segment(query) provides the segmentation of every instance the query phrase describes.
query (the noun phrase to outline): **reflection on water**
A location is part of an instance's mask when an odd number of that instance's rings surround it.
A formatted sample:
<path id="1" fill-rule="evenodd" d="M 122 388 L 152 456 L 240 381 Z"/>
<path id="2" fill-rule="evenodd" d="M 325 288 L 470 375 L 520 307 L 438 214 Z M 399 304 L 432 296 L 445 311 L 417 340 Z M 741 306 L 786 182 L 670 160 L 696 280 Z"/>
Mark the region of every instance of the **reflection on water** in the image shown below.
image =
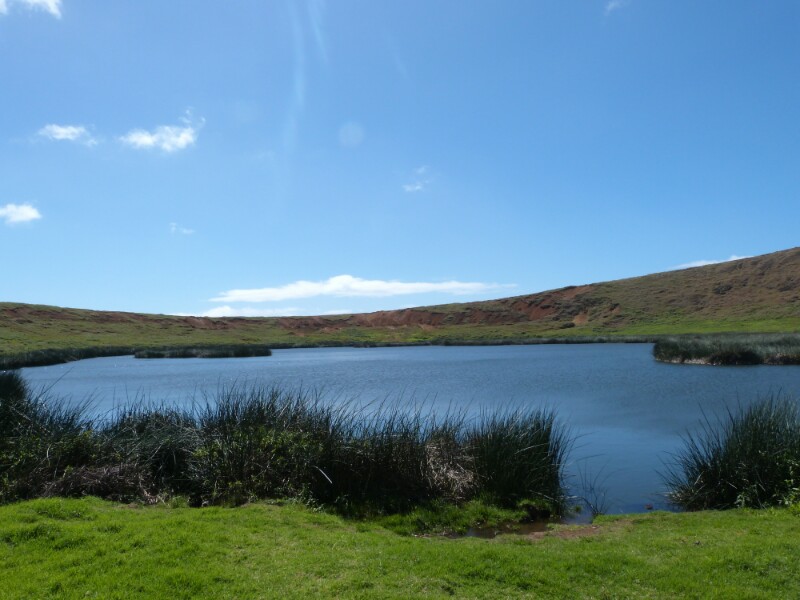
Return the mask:
<path id="1" fill-rule="evenodd" d="M 551 522 L 549 521 L 535 521 L 537 522 L 517 523 L 504 523 L 494 526 L 488 527 L 474 527 L 470 528 L 463 534 L 450 534 L 446 536 L 453 539 L 468 538 L 493 539 L 500 535 L 527 535 L 546 532 Z"/>
<path id="2" fill-rule="evenodd" d="M 346 348 L 278 350 L 269 358 L 136 360 L 131 357 L 113 357 L 22 370 L 34 389 L 48 388 L 50 395 L 78 401 L 91 396 L 95 410 L 101 414 L 134 399 L 185 405 L 212 397 L 218 389 L 233 385 L 276 385 L 319 392 L 325 402 L 349 401 L 360 404 L 394 401 L 416 405 L 437 413 L 455 409 L 475 416 L 481 409 L 550 406 L 570 428 L 576 440 L 568 469 L 575 494 L 602 500 L 609 512 L 643 512 L 647 507 L 666 508 L 659 474 L 680 446 L 682 434 L 696 427 L 703 414 L 717 415 L 727 407 L 747 403 L 762 395 L 783 392 L 800 398 L 800 367 L 715 367 L 668 365 L 653 361 L 650 344 L 599 344 L 595 345 L 567 345 L 463 347 Z"/>

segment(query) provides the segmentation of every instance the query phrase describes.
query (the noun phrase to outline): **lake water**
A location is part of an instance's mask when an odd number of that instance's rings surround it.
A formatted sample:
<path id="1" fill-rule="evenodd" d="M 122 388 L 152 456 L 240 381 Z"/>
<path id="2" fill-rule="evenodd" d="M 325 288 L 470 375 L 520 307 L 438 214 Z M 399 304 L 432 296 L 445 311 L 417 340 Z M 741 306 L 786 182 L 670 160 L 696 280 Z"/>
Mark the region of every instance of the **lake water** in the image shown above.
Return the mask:
<path id="1" fill-rule="evenodd" d="M 681 447 L 681 435 L 696 428 L 704 413 L 713 416 L 767 394 L 783 392 L 800 399 L 800 366 L 712 367 L 662 364 L 653 360 L 651 344 L 600 344 L 472 347 L 340 348 L 275 350 L 272 357 L 229 359 L 173 359 L 139 360 L 129 357 L 100 358 L 47 367 L 23 369 L 22 373 L 34 389 L 48 389 L 50 395 L 69 401 L 92 397 L 94 410 L 103 413 L 134 398 L 179 404 L 200 400 L 225 386 L 266 384 L 320 391 L 329 402 L 348 400 L 365 403 L 388 400 L 425 404 L 426 408 L 438 413 L 454 407 L 474 414 L 485 408 L 524 406 L 552 408 L 577 437 L 568 468 L 576 493 L 580 491 L 582 475 L 605 489 L 609 512 L 642 512 L 647 504 L 666 509 L 660 476 L 673 453 Z"/>

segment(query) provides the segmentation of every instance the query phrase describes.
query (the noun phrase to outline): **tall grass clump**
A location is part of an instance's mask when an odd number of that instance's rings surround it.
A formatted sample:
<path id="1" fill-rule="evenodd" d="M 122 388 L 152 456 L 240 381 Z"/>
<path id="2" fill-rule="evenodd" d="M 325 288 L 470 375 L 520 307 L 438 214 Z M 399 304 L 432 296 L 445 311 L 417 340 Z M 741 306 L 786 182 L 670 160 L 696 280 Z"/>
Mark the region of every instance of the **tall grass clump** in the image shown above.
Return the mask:
<path id="1" fill-rule="evenodd" d="M 24 499 L 48 494 L 56 483 L 75 472 L 97 463 L 103 453 L 102 439 L 94 433 L 91 420 L 86 417 L 85 405 L 60 405 L 33 395 L 19 374 L 13 372 L 0 372 L 0 501 Z"/>
<path id="2" fill-rule="evenodd" d="M 191 413 L 166 406 L 137 402 L 129 406 L 121 408 L 98 426 L 97 433 L 107 451 L 104 461 L 117 465 L 126 465 L 129 472 L 136 473 L 144 499 L 154 501 L 160 498 L 180 495 L 187 496 L 195 492 L 197 486 L 193 479 L 192 470 L 200 444 L 199 432 L 194 418 Z"/>
<path id="3" fill-rule="evenodd" d="M 198 445 L 191 471 L 196 485 L 195 500 L 204 503 L 238 503 L 257 498 L 310 496 L 318 477 L 322 476 L 320 469 L 325 439 L 331 435 L 335 411 L 321 405 L 318 401 L 302 392 L 289 392 L 274 388 L 233 388 L 219 391 L 216 400 L 208 400 L 195 413 Z"/>
<path id="4" fill-rule="evenodd" d="M 269 346 L 250 344 L 240 344 L 238 345 L 214 345 L 156 348 L 150 348 L 137 350 L 133 353 L 135 358 L 140 359 L 181 358 L 233 358 L 264 357 L 271 356 L 272 352 Z"/>
<path id="5" fill-rule="evenodd" d="M 512 505 L 526 499 L 544 500 L 559 509 L 563 507 L 562 467 L 570 448 L 570 439 L 566 430 L 559 426 L 552 410 L 517 410 L 504 413 L 484 413 L 467 435 L 467 447 L 474 462 L 474 471 L 482 493 L 493 502 L 503 505 Z"/>
<path id="6" fill-rule="evenodd" d="M 0 501 L 51 495 L 95 495 L 112 499 L 152 502 L 175 496 L 188 497 L 193 505 L 237 504 L 256 499 L 291 497 L 333 507 L 344 513 L 392 513 L 431 503 L 462 503 L 476 498 L 512 508 L 526 500 L 558 512 L 563 503 L 563 469 L 569 444 L 568 435 L 549 411 L 486 413 L 468 421 L 461 412 L 435 416 L 418 407 L 386 402 L 376 406 L 323 402 L 319 395 L 276 388 L 229 387 L 185 410 L 138 401 L 103 418 L 88 418 L 86 406 L 61 407 L 58 403 L 33 396 L 17 373 L 0 375 Z"/>
<path id="7" fill-rule="evenodd" d="M 762 364 L 785 365 L 800 364 L 800 334 L 721 334 L 700 336 L 680 336 L 658 339 L 654 345 L 653 352 L 656 359 L 666 362 L 707 364 L 714 365 L 753 365 Z"/>
<path id="8" fill-rule="evenodd" d="M 787 396 L 779 396 L 762 399 L 747 407 L 740 407 L 713 422 L 706 418 L 699 431 L 686 437 L 684 448 L 676 455 L 676 464 L 668 470 L 665 477 L 670 499 L 679 506 L 687 510 L 724 509 L 738 507 L 751 507 L 758 508 L 796 502 L 800 499 L 800 407 L 798 401 Z"/>

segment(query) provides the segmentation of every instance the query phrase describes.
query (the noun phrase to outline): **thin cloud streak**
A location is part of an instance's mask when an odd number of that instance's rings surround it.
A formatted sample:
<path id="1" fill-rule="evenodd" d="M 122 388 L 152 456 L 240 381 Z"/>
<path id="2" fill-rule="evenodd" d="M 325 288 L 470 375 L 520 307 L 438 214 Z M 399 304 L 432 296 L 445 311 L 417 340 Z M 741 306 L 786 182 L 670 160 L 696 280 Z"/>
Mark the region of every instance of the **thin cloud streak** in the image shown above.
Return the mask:
<path id="1" fill-rule="evenodd" d="M 119 138 L 119 142 L 136 149 L 151 149 L 156 148 L 165 152 L 170 153 L 187 148 L 195 144 L 200 130 L 206 121 L 202 118 L 196 123 L 192 122 L 190 110 L 186 112 L 186 116 L 182 119 L 183 125 L 179 126 L 159 126 L 150 131 L 142 129 L 134 129 Z"/>
<path id="2" fill-rule="evenodd" d="M 752 257 L 748 255 L 742 256 L 736 255 L 732 255 L 728 258 L 719 260 L 701 260 L 693 261 L 672 267 L 668 270 L 678 270 L 718 264 Z"/>
<path id="3" fill-rule="evenodd" d="M 195 233 L 195 230 L 189 228 L 185 228 L 177 223 L 173 222 L 170 225 L 170 233 L 173 234 L 191 235 Z"/>
<path id="4" fill-rule="evenodd" d="M 604 11 L 606 16 L 607 16 L 616 11 L 625 8 L 628 4 L 630 0 L 611 0 L 606 3 Z"/>
<path id="5" fill-rule="evenodd" d="M 413 182 L 402 185 L 402 189 L 407 193 L 415 193 L 424 191 L 431 182 L 431 178 L 427 176 L 430 170 L 426 164 L 413 170 L 414 181 Z"/>
<path id="6" fill-rule="evenodd" d="M 226 317 L 273 317 L 296 316 L 302 311 L 296 307 L 291 307 L 271 309 L 248 307 L 236 308 L 226 305 L 207 310 L 198 316 L 215 318 Z"/>
<path id="7" fill-rule="evenodd" d="M 327 64 L 328 60 L 327 47 L 325 40 L 324 29 L 324 15 L 326 8 L 326 4 L 325 0 L 309 0 L 307 5 L 309 21 L 319 54 L 323 62 Z"/>
<path id="8" fill-rule="evenodd" d="M 4 220 L 6 225 L 16 224 L 41 219 L 42 215 L 36 208 L 29 204 L 16 204 L 10 203 L 0 207 L 0 219 Z"/>
<path id="9" fill-rule="evenodd" d="M 0 0 L 0 15 L 8 14 L 10 5 L 19 5 L 25 8 L 33 10 L 41 10 L 48 13 L 55 18 L 60 19 L 62 15 L 61 10 L 61 0 Z"/>
<path id="10" fill-rule="evenodd" d="M 89 146 L 94 146 L 99 142 L 91 135 L 85 126 L 81 125 L 68 125 L 48 124 L 41 128 L 37 133 L 38 136 L 54 141 L 69 141 L 83 144 Z"/>
<path id="11" fill-rule="evenodd" d="M 409 282 L 361 279 L 350 275 L 339 275 L 323 281 L 299 281 L 278 287 L 254 289 L 236 289 L 227 291 L 212 299 L 213 302 L 271 302 L 324 296 L 345 297 L 387 297 L 412 294 L 441 293 L 457 295 L 477 294 L 516 286 L 512 284 L 505 284 L 451 281 L 435 283 L 427 282 Z"/>

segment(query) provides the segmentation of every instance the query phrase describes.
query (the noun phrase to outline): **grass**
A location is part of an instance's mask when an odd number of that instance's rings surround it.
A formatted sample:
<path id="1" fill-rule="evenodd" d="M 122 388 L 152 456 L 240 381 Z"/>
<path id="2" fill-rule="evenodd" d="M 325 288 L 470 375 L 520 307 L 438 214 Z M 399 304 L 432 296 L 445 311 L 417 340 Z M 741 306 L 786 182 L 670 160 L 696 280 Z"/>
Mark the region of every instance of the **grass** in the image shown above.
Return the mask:
<path id="1" fill-rule="evenodd" d="M 95 495 L 115 500 L 153 502 L 179 495 L 187 496 L 194 505 L 239 504 L 258 499 L 291 497 L 327 506 L 346 514 L 401 512 L 437 502 L 458 504 L 479 498 L 508 509 L 530 503 L 560 513 L 565 504 L 564 467 L 572 439 L 549 410 L 486 413 L 473 421 L 455 413 L 436 418 L 418 409 L 388 403 L 366 409 L 347 404 L 325 404 L 312 394 L 269 388 L 230 388 L 188 410 L 138 402 L 103 419 L 89 417 L 86 407 L 33 396 L 17 372 L 0 374 L 0 502 L 54 495 L 72 496 Z"/>
<path id="2" fill-rule="evenodd" d="M 492 540 L 400 536 L 371 521 L 351 521 L 295 505 L 251 504 L 243 507 L 195 509 L 122 505 L 88 498 L 79 500 L 43 499 L 0 507 L 0 595 L 3 599 L 40 598 L 297 598 L 320 597 L 363 598 L 787 598 L 800 596 L 800 563 L 796 558 L 800 517 L 786 509 L 645 515 L 599 519 L 594 526 L 553 532 L 540 539 L 505 536 Z"/>
<path id="3" fill-rule="evenodd" d="M 657 340 L 654 346 L 653 352 L 656 359 L 666 362 L 707 364 L 716 365 L 753 365 L 757 364 L 790 365 L 800 364 L 800 334 L 731 334 L 725 335 L 672 337 Z"/>
<path id="4" fill-rule="evenodd" d="M 688 510 L 723 509 L 738 507 L 762 507 L 793 504 L 800 501 L 800 402 L 786 396 L 765 398 L 749 406 L 730 411 L 715 422 L 707 419 L 699 433 L 687 436 L 683 450 L 676 455 L 677 464 L 665 475 L 670 497 L 678 505 Z"/>

